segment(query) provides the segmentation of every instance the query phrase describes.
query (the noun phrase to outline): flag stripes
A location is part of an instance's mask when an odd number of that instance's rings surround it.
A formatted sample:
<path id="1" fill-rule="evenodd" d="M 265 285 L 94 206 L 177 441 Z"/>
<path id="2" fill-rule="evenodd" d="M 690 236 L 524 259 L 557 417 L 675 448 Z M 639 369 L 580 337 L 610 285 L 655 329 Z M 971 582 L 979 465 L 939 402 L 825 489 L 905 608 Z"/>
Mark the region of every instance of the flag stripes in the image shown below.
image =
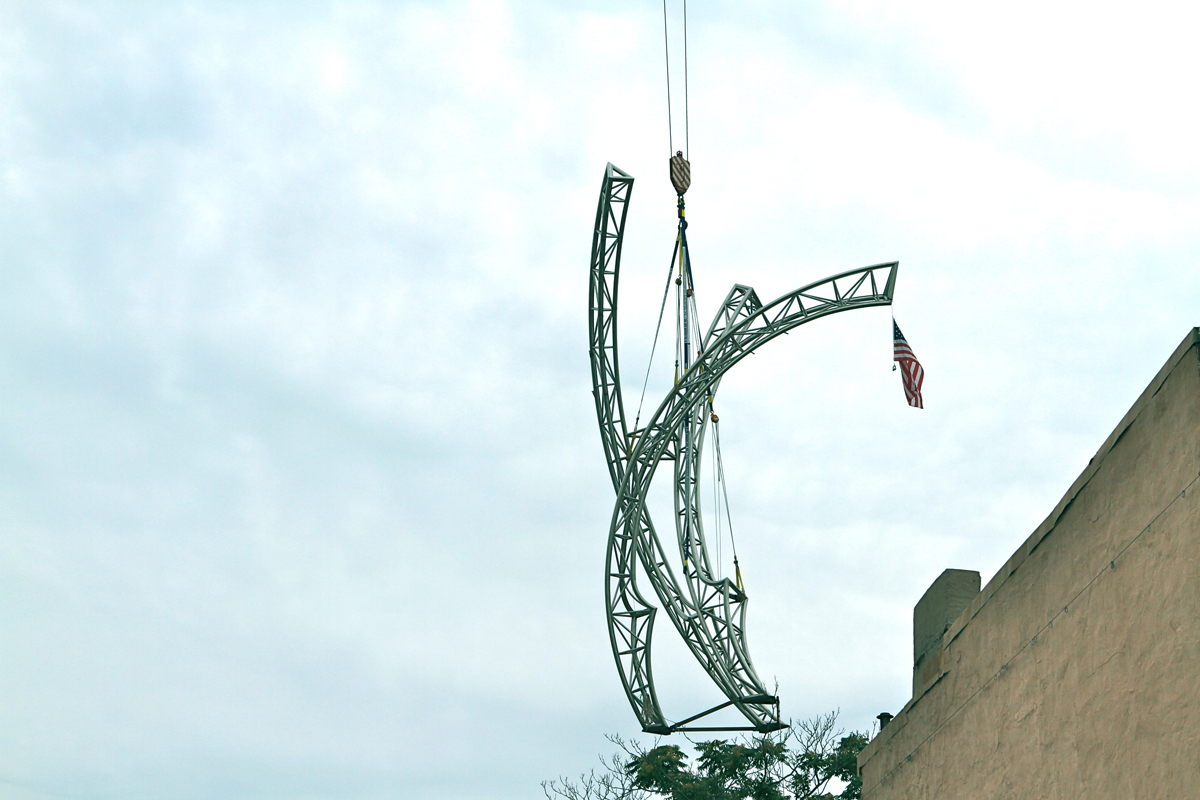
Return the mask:
<path id="1" fill-rule="evenodd" d="M 923 399 L 921 393 L 924 375 L 924 371 L 898 326 L 893 319 L 894 337 L 894 361 L 899 363 L 906 400 L 911 407 L 923 408 Z"/>

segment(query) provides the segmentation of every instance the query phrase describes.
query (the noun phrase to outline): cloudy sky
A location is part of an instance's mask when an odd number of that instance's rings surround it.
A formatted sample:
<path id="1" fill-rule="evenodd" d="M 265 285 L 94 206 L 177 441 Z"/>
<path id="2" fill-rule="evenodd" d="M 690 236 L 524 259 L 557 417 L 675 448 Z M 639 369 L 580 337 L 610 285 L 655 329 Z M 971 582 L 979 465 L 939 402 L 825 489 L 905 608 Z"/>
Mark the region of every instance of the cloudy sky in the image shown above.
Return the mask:
<path id="1" fill-rule="evenodd" d="M 542 780 L 591 768 L 609 733 L 638 734 L 611 660 L 603 616 L 603 555 L 612 499 L 591 404 L 586 321 L 587 267 L 597 192 L 608 160 L 637 177 L 624 249 L 621 332 L 627 395 L 640 391 L 673 236 L 661 6 L 650 2 L 289 3 L 9 2 L 0 11 L 0 798 L 531 798 Z M 762 677 L 779 683 L 784 715 L 799 718 L 839 708 L 846 727 L 863 728 L 910 697 L 911 606 L 947 566 L 993 574 L 1047 513 L 1200 314 L 1200 228 L 1196 16 L 1189 3 L 692 3 L 689 9 L 690 238 L 701 314 L 710 315 L 733 282 L 753 285 L 765 300 L 835 271 L 899 259 L 895 314 L 926 369 L 925 411 L 907 408 L 892 362 L 887 309 L 836 315 L 775 342 L 729 374 L 718 401 L 738 548 L 750 595 L 750 648 Z M 657 682 L 667 715 L 679 719 L 718 700 L 668 625 L 656 637 Z M 649 380 L 654 405 L 671 379 L 665 358 Z M 681 55 L 679 8 L 671 6 L 672 48 Z M 678 143 L 682 85 L 673 85 Z"/>

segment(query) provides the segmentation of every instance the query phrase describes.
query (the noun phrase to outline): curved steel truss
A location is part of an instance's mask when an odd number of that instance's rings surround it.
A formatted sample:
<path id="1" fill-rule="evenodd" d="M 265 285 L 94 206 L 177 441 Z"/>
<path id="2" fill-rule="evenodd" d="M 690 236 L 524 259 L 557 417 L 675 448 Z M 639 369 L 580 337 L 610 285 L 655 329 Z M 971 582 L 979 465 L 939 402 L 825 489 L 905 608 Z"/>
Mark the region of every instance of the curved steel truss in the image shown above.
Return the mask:
<path id="1" fill-rule="evenodd" d="M 643 428 L 629 431 L 623 408 L 617 345 L 617 296 L 622 238 L 634 178 L 609 163 L 606 169 L 597 211 L 592 250 L 589 295 L 590 354 L 595 402 L 603 446 L 617 499 L 610 526 L 606 560 L 606 606 L 610 639 L 625 692 L 645 732 L 664 734 L 680 730 L 737 730 L 745 728 L 702 728 L 688 725 L 711 712 L 733 704 L 747 719 L 754 730 L 765 732 L 781 728 L 777 698 L 769 693 L 757 675 L 745 645 L 746 594 L 732 581 L 714 576 L 704 538 L 698 496 L 700 458 L 708 417 L 704 409 L 726 371 L 761 345 L 809 321 L 843 311 L 891 304 L 898 262 L 857 269 L 817 281 L 763 305 L 752 288 L 735 284 L 717 312 L 694 362 Z M 653 683 L 650 646 L 656 610 L 638 590 L 639 567 L 694 656 L 729 700 L 723 704 L 672 724 L 664 718 Z M 682 583 L 671 566 L 646 508 L 646 495 L 659 462 L 675 461 L 674 478 L 677 535 L 683 566 Z"/>

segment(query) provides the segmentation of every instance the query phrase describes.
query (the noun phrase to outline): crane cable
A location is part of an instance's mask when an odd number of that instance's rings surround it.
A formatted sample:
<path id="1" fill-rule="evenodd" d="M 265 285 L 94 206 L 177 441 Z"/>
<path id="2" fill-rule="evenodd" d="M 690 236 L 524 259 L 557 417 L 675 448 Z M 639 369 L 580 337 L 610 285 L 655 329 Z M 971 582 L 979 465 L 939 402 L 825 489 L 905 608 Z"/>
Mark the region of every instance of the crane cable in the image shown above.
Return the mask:
<path id="1" fill-rule="evenodd" d="M 736 585 L 738 589 L 745 591 L 738 561 L 732 521 L 729 506 L 727 490 L 727 483 L 725 479 L 719 437 L 719 420 L 712 408 L 711 399 L 709 405 L 713 427 L 714 448 L 716 455 L 716 465 L 717 479 L 720 486 L 727 522 L 733 554 L 733 561 L 735 568 Z"/>
<path id="2" fill-rule="evenodd" d="M 684 68 L 685 96 L 685 157 L 690 160 L 690 132 L 688 86 L 687 16 L 686 0 L 684 0 L 683 5 Z M 672 118 L 670 92 L 669 47 L 667 6 L 666 0 L 663 0 L 664 32 L 664 50 L 666 69 L 669 147 L 671 154 L 674 154 Z"/>
<path id="3" fill-rule="evenodd" d="M 642 408 L 655 353 L 670 285 L 671 272 L 674 272 L 676 255 L 680 257 L 681 276 L 686 268 L 689 288 L 693 287 L 690 262 L 687 252 L 684 230 L 687 224 L 681 219 L 680 230 L 672 253 L 672 257 L 649 361 L 646 372 L 632 434 L 636 438 Z M 664 32 L 664 51 L 666 72 L 669 148 L 674 153 L 670 89 L 668 18 L 666 0 L 663 0 Z M 685 152 L 690 159 L 690 132 L 688 86 L 687 19 L 686 0 L 683 3 L 685 103 Z M 678 385 L 680 361 L 678 357 L 680 345 L 678 319 L 677 320 L 677 354 L 675 376 L 675 383 Z M 695 309 L 694 291 L 688 291 L 688 297 Z M 697 320 L 697 343 L 702 341 Z"/>
<path id="4" fill-rule="evenodd" d="M 685 67 L 684 71 L 685 85 L 685 157 L 690 160 L 690 139 L 689 120 L 688 97 L 688 58 L 687 35 L 687 17 L 686 0 L 683 0 L 684 40 L 684 55 Z"/>
<path id="5" fill-rule="evenodd" d="M 669 268 L 657 325 L 649 361 L 644 379 L 644 383 L 632 433 L 636 435 L 648 382 L 649 375 L 651 370 L 661 327 L 672 276 L 674 271 L 677 248 L 673 248 L 671 263 Z"/>
<path id="6" fill-rule="evenodd" d="M 677 289 L 676 304 L 676 339 L 675 386 L 681 379 L 681 365 L 685 372 L 690 366 L 688 355 L 683 352 L 683 324 L 690 329 L 694 323 L 697 336 L 697 359 L 703 356 L 703 338 L 696 309 L 693 277 L 686 237 L 687 224 L 682 211 L 682 192 L 680 192 L 680 219 L 672 260 L 655 338 L 655 347 L 661 326 L 663 313 L 677 254 L 679 258 L 679 273 L 675 280 Z M 730 537 L 737 589 L 745 591 L 737 555 L 719 436 L 718 417 L 713 409 L 713 399 L 710 393 L 707 404 L 713 427 L 714 477 L 714 512 L 718 545 L 717 561 L 719 570 L 722 522 L 721 515 L 722 506 Z M 683 0 L 685 135 L 684 158 L 690 160 L 690 115 L 689 100 L 687 15 L 686 0 Z M 664 54 L 666 70 L 669 148 L 674 155 L 673 134 L 673 123 L 670 94 L 670 69 L 667 3 L 663 0 L 664 36 Z M 641 400 L 635 422 L 635 432 L 642 405 Z M 686 569 L 688 548 L 685 544 L 684 564 Z M 686 311 L 681 307 L 685 304 L 689 307 Z M 652 345 L 651 361 L 655 349 Z M 648 365 L 646 381 L 650 370 Z M 645 384 L 642 395 L 644 401 Z"/>
<path id="7" fill-rule="evenodd" d="M 669 149 L 674 152 L 671 112 L 670 93 L 669 58 L 669 48 L 667 16 L 666 0 L 663 0 L 664 30 L 664 44 L 666 68 L 667 99 L 668 113 Z"/>

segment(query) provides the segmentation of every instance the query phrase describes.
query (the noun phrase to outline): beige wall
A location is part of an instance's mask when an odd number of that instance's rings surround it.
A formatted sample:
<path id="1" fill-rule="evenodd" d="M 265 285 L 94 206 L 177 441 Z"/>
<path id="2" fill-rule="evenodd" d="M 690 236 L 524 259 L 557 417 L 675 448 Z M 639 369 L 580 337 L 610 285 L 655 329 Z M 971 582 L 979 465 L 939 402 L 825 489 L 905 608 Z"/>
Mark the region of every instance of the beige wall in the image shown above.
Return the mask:
<path id="1" fill-rule="evenodd" d="M 1057 506 L 944 634 L 940 660 L 926 659 L 920 692 L 858 757 L 866 800 L 954 800 L 1018 798 L 1120 799 L 1200 797 L 1200 396 L 1200 330 L 1192 330 Z"/>

